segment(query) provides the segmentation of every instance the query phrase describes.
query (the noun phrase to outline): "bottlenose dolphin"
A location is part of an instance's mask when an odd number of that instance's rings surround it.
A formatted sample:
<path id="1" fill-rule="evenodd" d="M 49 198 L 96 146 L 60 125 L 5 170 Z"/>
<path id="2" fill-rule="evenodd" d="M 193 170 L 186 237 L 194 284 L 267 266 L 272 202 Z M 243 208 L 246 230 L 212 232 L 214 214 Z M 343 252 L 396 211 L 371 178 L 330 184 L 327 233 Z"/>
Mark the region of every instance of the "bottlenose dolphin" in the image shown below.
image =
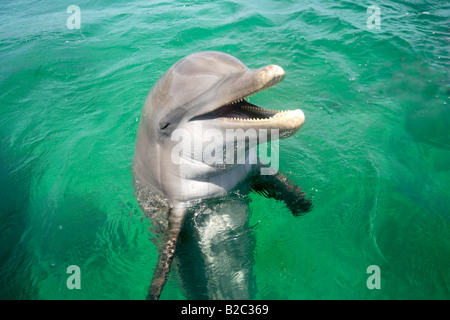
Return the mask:
<path id="1" fill-rule="evenodd" d="M 251 275 L 251 234 L 248 230 L 248 213 L 246 209 L 246 194 L 251 190 L 268 197 L 283 201 L 295 216 L 311 210 L 312 202 L 299 187 L 290 182 L 286 176 L 268 165 L 257 160 L 250 144 L 289 137 L 303 125 L 305 117 L 301 110 L 283 111 L 271 111 L 247 102 L 249 96 L 271 87 L 284 80 L 285 72 L 280 66 L 270 65 L 256 69 L 249 69 L 237 58 L 221 52 L 206 51 L 192 54 L 181 59 L 166 71 L 153 86 L 144 103 L 139 125 L 133 162 L 133 173 L 136 196 L 143 211 L 151 220 L 159 255 L 147 298 L 158 299 L 166 282 L 178 243 L 181 251 L 177 256 L 183 283 L 192 284 L 198 288 L 186 291 L 191 297 L 218 299 L 245 299 L 250 297 L 249 290 Z M 235 153 L 244 149 L 245 159 L 239 162 Z M 183 277 L 187 269 L 191 274 Z M 211 159 L 204 158 L 207 153 Z M 244 134 L 228 134 L 239 132 Z"/>

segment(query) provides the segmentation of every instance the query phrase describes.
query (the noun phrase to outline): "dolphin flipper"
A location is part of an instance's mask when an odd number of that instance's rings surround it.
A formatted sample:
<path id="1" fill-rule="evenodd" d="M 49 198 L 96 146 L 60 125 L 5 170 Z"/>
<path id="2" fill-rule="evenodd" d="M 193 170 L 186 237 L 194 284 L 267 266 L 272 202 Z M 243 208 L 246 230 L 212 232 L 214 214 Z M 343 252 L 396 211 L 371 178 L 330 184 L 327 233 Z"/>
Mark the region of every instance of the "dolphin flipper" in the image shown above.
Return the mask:
<path id="1" fill-rule="evenodd" d="M 269 198 L 273 198 L 277 200 L 282 200 L 291 211 L 295 217 L 308 212 L 312 209 L 313 205 L 311 198 L 306 198 L 306 193 L 302 191 L 302 189 L 289 180 L 287 176 L 278 171 L 274 174 L 270 175 L 263 175 L 259 174 L 259 169 L 266 166 L 261 165 L 256 166 L 257 172 L 254 171 L 250 178 L 251 187 L 256 192 Z"/>
<path id="2" fill-rule="evenodd" d="M 164 247 L 162 247 L 159 253 L 157 266 L 153 275 L 148 292 L 147 300 L 158 300 L 165 284 L 170 270 L 170 266 L 174 257 L 175 252 L 179 236 L 186 214 L 187 208 L 183 206 L 174 206 L 169 211 L 169 222 L 167 238 L 166 237 Z"/>

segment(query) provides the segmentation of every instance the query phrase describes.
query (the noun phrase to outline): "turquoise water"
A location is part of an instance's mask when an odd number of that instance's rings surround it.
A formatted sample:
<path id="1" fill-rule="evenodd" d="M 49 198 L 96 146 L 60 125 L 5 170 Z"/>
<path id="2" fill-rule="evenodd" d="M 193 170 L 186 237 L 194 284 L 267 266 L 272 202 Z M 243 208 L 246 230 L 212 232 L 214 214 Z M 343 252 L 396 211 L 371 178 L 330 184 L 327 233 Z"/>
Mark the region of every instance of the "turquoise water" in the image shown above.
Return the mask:
<path id="1" fill-rule="evenodd" d="M 313 197 L 314 209 L 305 216 L 294 218 L 283 204 L 251 193 L 251 222 L 256 231 L 255 266 L 258 299 L 450 299 L 450 43 L 450 7 L 447 1 L 306 1 L 130 1 L 79 1 L 73 2 L 1 0 L 0 11 L 0 299 L 144 299 L 158 255 L 148 235 L 149 221 L 145 219 L 133 194 L 131 166 L 140 114 L 147 92 L 163 72 L 177 60 L 195 51 L 216 50 L 232 54 L 252 69 L 275 63 L 286 69 L 286 79 L 276 87 L 255 96 L 250 102 L 276 109 L 303 109 L 307 119 L 302 129 L 291 138 L 280 141 L 280 169 Z M 176 274 L 171 277 L 163 292 L 161 299 L 184 299 Z M 81 289 L 68 290 L 66 283 L 70 264 L 80 266 Z M 65 11 L 71 3 L 80 7 L 81 29 L 68 29 L 66 22 L 71 14 Z M 368 266 L 379 266 L 381 289 L 367 289 Z M 367 7 L 376 4 L 380 9 L 380 29 L 369 29 Z"/>

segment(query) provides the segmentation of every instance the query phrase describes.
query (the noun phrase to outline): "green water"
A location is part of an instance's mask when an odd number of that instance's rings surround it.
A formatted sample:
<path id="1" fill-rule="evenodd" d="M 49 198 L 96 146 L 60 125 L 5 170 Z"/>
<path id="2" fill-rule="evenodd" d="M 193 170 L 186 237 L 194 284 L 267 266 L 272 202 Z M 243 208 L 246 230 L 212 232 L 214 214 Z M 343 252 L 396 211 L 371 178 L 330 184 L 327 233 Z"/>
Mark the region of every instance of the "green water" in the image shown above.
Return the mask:
<path id="1" fill-rule="evenodd" d="M 280 143 L 280 169 L 313 197 L 314 209 L 305 216 L 294 218 L 283 204 L 251 193 L 252 220 L 258 241 L 254 252 L 258 299 L 450 299 L 450 60 L 449 27 L 450 7 L 447 1 L 280 1 L 130 1 L 0 1 L 0 299 L 144 299 L 157 256 L 148 231 L 150 223 L 144 217 L 133 194 L 131 166 L 140 114 L 148 90 L 165 70 L 182 57 L 196 51 L 217 50 L 232 54 L 252 69 L 275 63 L 285 68 L 286 79 L 275 88 L 257 95 L 250 101 L 274 109 L 303 109 L 307 119 L 301 131 Z M 176 274 L 169 279 L 161 299 L 184 299 Z M 69 29 L 65 21 L 72 15 L 66 11 L 70 3 L 81 7 L 81 29 Z M 66 288 L 69 265 L 80 266 L 81 290 Z M 368 266 L 379 266 L 381 289 L 367 289 Z M 369 29 L 367 7 L 375 3 L 380 9 L 380 29 Z"/>

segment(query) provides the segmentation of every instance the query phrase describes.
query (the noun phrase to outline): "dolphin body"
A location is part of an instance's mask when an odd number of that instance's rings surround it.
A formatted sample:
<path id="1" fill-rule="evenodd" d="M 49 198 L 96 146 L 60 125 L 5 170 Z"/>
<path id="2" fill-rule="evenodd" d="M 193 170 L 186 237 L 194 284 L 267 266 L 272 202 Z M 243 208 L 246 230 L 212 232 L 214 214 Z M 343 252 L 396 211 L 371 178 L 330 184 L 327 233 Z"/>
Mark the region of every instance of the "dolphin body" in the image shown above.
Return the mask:
<path id="1" fill-rule="evenodd" d="M 186 294 L 192 299 L 248 299 L 252 297 L 253 287 L 252 265 L 253 233 L 248 224 L 248 192 L 252 190 L 265 196 L 283 201 L 295 216 L 311 210 L 312 204 L 299 187 L 290 182 L 286 176 L 257 160 L 249 147 L 251 142 L 259 143 L 264 132 L 268 140 L 289 137 L 301 127 L 305 119 L 302 110 L 284 111 L 271 111 L 249 103 L 246 99 L 257 92 L 270 88 L 284 79 L 285 73 L 280 66 L 270 65 L 257 69 L 250 69 L 233 56 L 219 52 L 207 51 L 192 54 L 181 59 L 162 75 L 152 88 L 144 103 L 137 136 L 133 164 L 134 187 L 140 206 L 152 222 L 154 239 L 159 255 L 147 298 L 153 300 L 158 299 L 168 276 L 172 261 L 177 265 Z M 244 150 L 245 160 L 240 162 L 232 158 L 226 158 L 228 153 Z M 228 136 L 228 130 L 246 131 L 250 129 L 256 134 Z M 206 149 L 218 159 L 223 161 L 208 161 L 204 158 Z M 231 151 L 225 147 L 232 146 Z"/>

